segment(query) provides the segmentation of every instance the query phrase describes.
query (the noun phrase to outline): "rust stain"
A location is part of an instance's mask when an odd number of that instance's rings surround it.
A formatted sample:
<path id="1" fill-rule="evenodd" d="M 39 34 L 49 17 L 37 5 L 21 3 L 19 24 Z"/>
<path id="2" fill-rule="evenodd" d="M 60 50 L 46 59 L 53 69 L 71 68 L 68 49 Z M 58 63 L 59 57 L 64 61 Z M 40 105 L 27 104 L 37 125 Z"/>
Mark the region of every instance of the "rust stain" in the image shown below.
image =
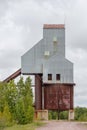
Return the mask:
<path id="1" fill-rule="evenodd" d="M 44 95 L 45 101 L 44 99 L 45 109 L 51 110 L 55 110 L 59 109 L 60 111 L 65 110 L 73 109 L 73 87 L 70 85 L 71 86 L 55 84 L 53 85 L 46 85 L 44 89 Z"/>

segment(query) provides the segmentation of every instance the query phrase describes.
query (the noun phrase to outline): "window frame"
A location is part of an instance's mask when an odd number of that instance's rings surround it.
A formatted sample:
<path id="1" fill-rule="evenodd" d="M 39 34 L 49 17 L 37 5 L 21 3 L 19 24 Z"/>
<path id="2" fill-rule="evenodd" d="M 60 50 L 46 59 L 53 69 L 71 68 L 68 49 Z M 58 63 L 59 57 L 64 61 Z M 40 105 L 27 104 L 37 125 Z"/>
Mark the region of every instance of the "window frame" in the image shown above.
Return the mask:
<path id="1" fill-rule="evenodd" d="M 48 74 L 48 80 L 52 80 L 52 74 Z"/>
<path id="2" fill-rule="evenodd" d="M 56 80 L 59 81 L 60 81 L 61 75 L 60 74 L 56 74 Z"/>

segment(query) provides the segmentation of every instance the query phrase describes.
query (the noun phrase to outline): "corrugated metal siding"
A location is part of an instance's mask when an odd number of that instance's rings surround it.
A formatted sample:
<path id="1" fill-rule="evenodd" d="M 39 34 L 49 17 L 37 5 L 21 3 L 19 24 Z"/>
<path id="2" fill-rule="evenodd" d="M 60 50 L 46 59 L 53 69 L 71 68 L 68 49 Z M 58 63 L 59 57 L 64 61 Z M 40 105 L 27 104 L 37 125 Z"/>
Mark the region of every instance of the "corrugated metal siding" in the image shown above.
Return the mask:
<path id="1" fill-rule="evenodd" d="M 52 55 L 54 51 L 53 50 L 54 46 L 53 48 L 54 45 L 53 42 L 53 38 L 56 37 L 57 39 L 57 53 L 61 55 L 65 56 L 65 29 L 44 29 L 43 32 L 43 36 L 45 47 L 45 51 L 50 51 L 50 52 Z"/>
<path id="2" fill-rule="evenodd" d="M 73 64 L 65 58 L 65 29 L 61 28 L 63 29 L 43 29 L 43 39 L 39 42 L 32 48 L 22 56 L 21 60 L 21 64 L 22 68 L 21 72 L 25 74 L 29 73 L 30 74 L 42 73 L 43 75 L 43 83 L 49 82 L 52 83 L 57 83 L 56 78 L 56 74 L 60 74 L 61 76 L 60 84 L 61 83 L 73 83 Z M 58 41 L 56 45 L 56 52 L 54 52 L 54 47 L 53 38 L 56 37 Z M 53 77 L 53 79 L 52 81 L 48 81 L 48 73 L 51 73 Z M 49 54 L 48 58 L 44 56 L 45 51 L 46 52 L 49 52 Z"/>
<path id="3" fill-rule="evenodd" d="M 43 58 L 42 60 L 44 51 L 44 45 L 43 40 L 43 39 L 39 41 L 41 42 L 39 42 L 32 48 L 21 57 L 21 64 L 22 68 L 21 66 L 22 70 L 22 73 L 26 73 L 24 74 L 29 73 L 42 73 L 42 66 Z"/>
<path id="4" fill-rule="evenodd" d="M 44 98 L 47 100 L 44 100 L 44 108 L 50 110 L 62 110 L 60 111 L 65 110 L 73 109 L 73 86 L 72 85 L 68 85 L 56 84 L 52 84 L 50 85 L 46 84 L 44 88 Z"/>
<path id="5" fill-rule="evenodd" d="M 61 83 L 73 83 L 73 64 L 63 57 L 58 55 L 55 56 L 54 54 L 54 56 L 50 58 L 46 61 L 45 62 L 43 65 L 43 82 L 46 83 L 48 82 L 48 75 L 50 72 L 52 75 L 52 79 L 54 80 L 50 81 L 49 82 L 50 83 L 57 83 L 56 78 L 56 74 L 60 74 L 61 77 L 60 82 Z"/>

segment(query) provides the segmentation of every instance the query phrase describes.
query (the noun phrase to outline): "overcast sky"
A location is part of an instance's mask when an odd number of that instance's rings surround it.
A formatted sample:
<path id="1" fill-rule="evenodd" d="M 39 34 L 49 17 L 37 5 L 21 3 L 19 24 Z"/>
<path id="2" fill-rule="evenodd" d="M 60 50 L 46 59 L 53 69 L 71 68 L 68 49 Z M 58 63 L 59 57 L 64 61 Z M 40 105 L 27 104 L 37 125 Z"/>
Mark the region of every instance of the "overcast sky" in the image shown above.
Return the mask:
<path id="1" fill-rule="evenodd" d="M 75 90 L 75 106 L 86 106 L 87 108 L 87 0 L 36 0 L 0 0 L 0 80 L 4 79 L 11 74 L 21 67 L 21 56 L 34 45 L 43 37 L 43 24 L 47 23 L 48 24 L 65 24 L 66 32 L 66 55 L 67 59 L 68 59 L 74 63 L 74 82 L 76 83 Z"/>

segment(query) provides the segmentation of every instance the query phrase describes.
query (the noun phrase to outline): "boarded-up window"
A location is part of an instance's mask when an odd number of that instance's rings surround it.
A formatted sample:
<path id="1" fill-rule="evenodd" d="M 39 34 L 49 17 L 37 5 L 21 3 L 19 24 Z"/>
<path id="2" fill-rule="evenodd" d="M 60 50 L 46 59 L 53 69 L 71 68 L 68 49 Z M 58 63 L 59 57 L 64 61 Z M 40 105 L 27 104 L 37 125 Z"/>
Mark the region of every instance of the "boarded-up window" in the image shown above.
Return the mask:
<path id="1" fill-rule="evenodd" d="M 60 80 L 60 74 L 56 74 L 56 80 Z"/>
<path id="2" fill-rule="evenodd" d="M 52 74 L 48 74 L 48 80 L 52 80 Z"/>

